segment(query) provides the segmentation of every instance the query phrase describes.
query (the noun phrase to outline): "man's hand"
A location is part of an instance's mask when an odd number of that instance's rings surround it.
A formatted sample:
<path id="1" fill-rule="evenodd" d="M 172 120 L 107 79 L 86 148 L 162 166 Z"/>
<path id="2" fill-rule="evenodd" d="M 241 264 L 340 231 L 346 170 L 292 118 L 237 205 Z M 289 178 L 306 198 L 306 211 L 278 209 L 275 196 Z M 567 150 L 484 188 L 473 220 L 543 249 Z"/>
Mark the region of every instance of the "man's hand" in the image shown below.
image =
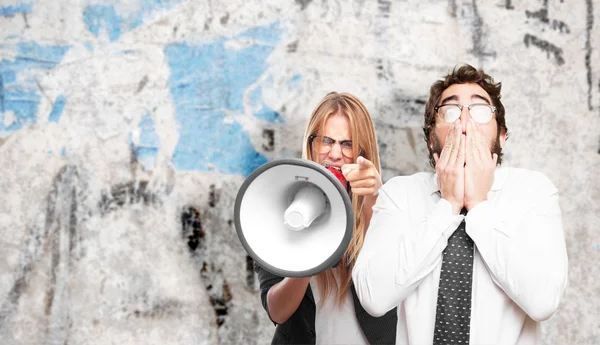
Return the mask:
<path id="1" fill-rule="evenodd" d="M 465 161 L 465 135 L 462 134 L 461 124 L 458 120 L 449 130 L 446 138 L 444 147 L 441 152 L 440 157 L 434 152 L 434 158 L 436 163 L 437 181 L 441 193 L 441 197 L 452 204 L 453 214 L 458 214 L 464 205 L 465 195 L 465 171 L 464 167 Z"/>
<path id="2" fill-rule="evenodd" d="M 357 195 L 372 196 L 377 194 L 379 189 L 382 185 L 382 180 L 373 163 L 360 155 L 355 162 L 357 163 L 349 164 L 344 164 L 341 168 L 343 175 L 350 184 L 352 192 Z"/>
<path id="3" fill-rule="evenodd" d="M 493 184 L 494 178 L 494 174 L 498 157 L 496 153 L 492 155 L 488 146 L 485 141 L 485 137 L 480 129 L 478 124 L 471 119 L 468 123 L 466 132 L 467 136 L 466 149 L 465 182 L 464 204 L 468 211 L 481 202 L 487 199 L 487 195 Z"/>

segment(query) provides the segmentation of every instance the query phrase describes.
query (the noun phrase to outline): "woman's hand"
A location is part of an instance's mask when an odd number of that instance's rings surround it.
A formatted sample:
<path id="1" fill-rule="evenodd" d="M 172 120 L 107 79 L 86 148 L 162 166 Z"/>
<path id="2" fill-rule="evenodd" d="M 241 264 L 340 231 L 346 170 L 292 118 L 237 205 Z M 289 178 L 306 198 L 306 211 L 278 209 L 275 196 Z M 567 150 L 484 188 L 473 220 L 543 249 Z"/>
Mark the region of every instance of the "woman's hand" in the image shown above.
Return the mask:
<path id="1" fill-rule="evenodd" d="M 359 156 L 356 161 L 356 163 L 348 164 L 344 164 L 341 168 L 343 175 L 350 184 L 352 192 L 357 195 L 372 196 L 377 195 L 379 189 L 382 185 L 381 177 L 377 171 L 374 164 L 366 158 Z"/>

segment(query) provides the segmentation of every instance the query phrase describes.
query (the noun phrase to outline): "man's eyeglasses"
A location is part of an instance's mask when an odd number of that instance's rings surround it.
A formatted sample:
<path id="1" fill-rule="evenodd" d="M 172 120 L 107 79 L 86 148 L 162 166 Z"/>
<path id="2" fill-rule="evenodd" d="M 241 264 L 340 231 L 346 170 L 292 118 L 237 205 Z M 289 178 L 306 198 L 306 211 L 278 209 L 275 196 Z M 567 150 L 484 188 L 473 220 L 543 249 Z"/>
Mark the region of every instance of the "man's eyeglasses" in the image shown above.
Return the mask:
<path id="1" fill-rule="evenodd" d="M 472 104 L 467 107 L 469 111 L 471 118 L 479 123 L 486 123 L 490 121 L 494 112 L 496 111 L 496 107 L 486 104 Z M 465 106 L 457 104 L 448 104 L 434 107 L 434 110 L 437 111 L 438 115 L 444 122 L 451 123 L 455 121 L 459 118 L 463 108 Z"/>
<path id="2" fill-rule="evenodd" d="M 345 157 L 350 158 L 353 156 L 352 144 L 352 140 L 335 140 L 329 137 L 325 136 L 321 136 L 311 135 L 309 138 L 309 144 L 312 150 L 321 154 L 326 154 L 330 152 L 332 148 L 335 143 L 339 143 L 341 148 L 341 152 Z"/>

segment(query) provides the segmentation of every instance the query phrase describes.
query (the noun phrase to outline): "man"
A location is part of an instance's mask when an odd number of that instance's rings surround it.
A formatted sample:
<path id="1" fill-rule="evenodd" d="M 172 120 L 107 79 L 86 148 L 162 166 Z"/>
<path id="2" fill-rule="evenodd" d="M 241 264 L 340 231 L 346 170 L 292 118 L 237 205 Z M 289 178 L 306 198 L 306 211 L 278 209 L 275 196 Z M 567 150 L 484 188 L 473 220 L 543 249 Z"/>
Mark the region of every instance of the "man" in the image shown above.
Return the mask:
<path id="1" fill-rule="evenodd" d="M 549 318 L 555 311 L 566 286 L 568 265 L 557 190 L 543 174 L 529 170 L 512 168 L 498 168 L 507 136 L 503 105 L 500 100 L 501 83 L 495 83 L 489 75 L 468 65 L 463 65 L 432 85 L 425 111 L 424 131 L 430 154 L 430 162 L 437 172 L 392 178 L 380 190 L 364 245 L 353 270 L 353 279 L 359 299 L 366 311 L 377 317 L 398 305 L 397 344 L 538 344 L 540 340 L 539 322 Z"/>

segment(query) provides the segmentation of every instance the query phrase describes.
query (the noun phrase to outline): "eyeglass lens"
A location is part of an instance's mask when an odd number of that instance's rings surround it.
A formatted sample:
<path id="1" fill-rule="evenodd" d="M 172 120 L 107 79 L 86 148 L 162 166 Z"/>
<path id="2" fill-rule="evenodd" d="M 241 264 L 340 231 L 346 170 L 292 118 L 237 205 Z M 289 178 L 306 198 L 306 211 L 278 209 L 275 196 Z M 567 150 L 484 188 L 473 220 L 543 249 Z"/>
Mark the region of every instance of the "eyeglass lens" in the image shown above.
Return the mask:
<path id="1" fill-rule="evenodd" d="M 469 107 L 469 111 L 471 116 L 476 122 L 481 123 L 487 123 L 492 117 L 493 112 L 491 107 L 487 105 L 483 104 L 474 104 Z M 440 107 L 439 110 L 440 114 L 442 115 L 445 122 L 454 122 L 459 118 L 462 111 L 458 105 L 453 104 L 451 105 L 445 105 Z"/>
<path id="2" fill-rule="evenodd" d="M 352 142 L 349 140 L 337 141 L 333 139 L 326 136 L 315 136 L 312 142 L 313 150 L 322 154 L 326 154 L 330 152 L 332 148 L 335 143 L 339 143 L 341 148 L 342 154 L 347 157 L 352 157 Z"/>

